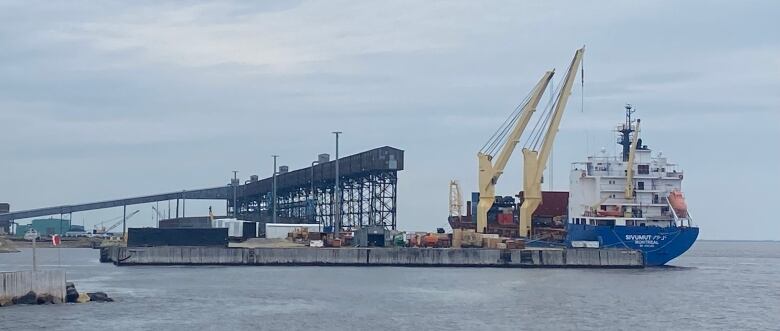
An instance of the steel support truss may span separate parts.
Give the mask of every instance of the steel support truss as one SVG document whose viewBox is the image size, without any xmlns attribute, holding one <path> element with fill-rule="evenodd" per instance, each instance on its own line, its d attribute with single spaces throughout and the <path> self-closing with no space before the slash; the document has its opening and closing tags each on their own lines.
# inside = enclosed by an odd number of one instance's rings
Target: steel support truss
<svg viewBox="0 0 780 331">
<path fill-rule="evenodd" d="M 359 175 L 345 176 L 340 177 L 340 184 L 341 202 L 339 207 L 334 206 L 334 181 L 315 182 L 312 189 L 312 185 L 308 185 L 277 192 L 278 197 L 277 216 L 278 221 L 284 223 L 318 223 L 324 226 L 332 226 L 334 222 L 335 208 L 341 208 L 342 221 L 343 229 L 348 231 L 362 227 L 375 226 L 381 226 L 387 229 L 396 230 L 397 192 L 397 171 L 377 171 L 363 173 Z M 265 193 L 258 196 L 239 198 L 240 215 L 245 219 L 269 222 L 271 218 L 271 194 Z"/>
</svg>

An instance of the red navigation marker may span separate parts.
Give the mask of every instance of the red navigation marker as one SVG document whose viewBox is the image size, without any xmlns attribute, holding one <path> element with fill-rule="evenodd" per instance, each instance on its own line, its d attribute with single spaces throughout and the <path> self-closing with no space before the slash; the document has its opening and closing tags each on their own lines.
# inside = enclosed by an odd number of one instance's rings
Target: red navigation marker
<svg viewBox="0 0 780 331">
<path fill-rule="evenodd" d="M 52 235 L 52 245 L 55 246 L 59 246 L 61 244 L 61 240 L 60 235 L 56 234 L 54 235 Z"/>
</svg>

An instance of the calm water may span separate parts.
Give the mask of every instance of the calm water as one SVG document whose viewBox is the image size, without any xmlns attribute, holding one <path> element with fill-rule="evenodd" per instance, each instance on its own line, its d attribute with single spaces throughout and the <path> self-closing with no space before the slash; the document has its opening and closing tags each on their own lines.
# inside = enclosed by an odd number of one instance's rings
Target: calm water
<svg viewBox="0 0 780 331">
<path fill-rule="evenodd" d="M 99 263 L 97 249 L 62 249 L 62 264 L 79 291 L 105 291 L 118 302 L 75 305 L 19 306 L 0 308 L 0 330 L 49 329 L 186 330 L 266 329 L 383 330 L 447 330 L 590 329 L 699 330 L 703 329 L 780 330 L 780 243 L 752 242 L 698 242 L 692 250 L 672 263 L 675 267 L 628 270 L 548 269 L 530 270 L 510 269 L 299 267 L 120 267 Z M 0 255 L 0 271 L 30 269 L 31 251 Z M 39 259 L 44 268 L 57 268 L 57 249 L 39 249 Z"/>
</svg>

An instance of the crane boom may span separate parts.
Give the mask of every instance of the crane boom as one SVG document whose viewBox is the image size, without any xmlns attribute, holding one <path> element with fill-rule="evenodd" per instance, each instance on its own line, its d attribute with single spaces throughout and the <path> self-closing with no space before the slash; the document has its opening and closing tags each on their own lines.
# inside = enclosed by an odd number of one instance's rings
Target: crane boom
<svg viewBox="0 0 780 331">
<path fill-rule="evenodd" d="M 163 219 L 165 218 L 163 214 L 154 206 L 150 207 L 155 211 L 156 215 L 159 219 Z"/>
<path fill-rule="evenodd" d="M 542 144 L 538 152 L 528 148 L 523 149 L 524 163 L 524 171 L 523 180 L 524 184 L 523 201 L 520 209 L 519 232 L 520 236 L 530 236 L 531 220 L 533 213 L 541 203 L 542 198 L 541 189 L 541 179 L 544 169 L 549 157 L 553 143 L 557 133 L 564 110 L 571 92 L 574 81 L 584 53 L 584 47 L 576 51 L 576 52 L 565 78 L 564 84 L 560 91 L 546 132 Z"/>
<path fill-rule="evenodd" d="M 108 233 L 109 232 L 120 225 L 125 221 L 130 219 L 130 218 L 134 216 L 140 212 L 140 210 L 136 210 L 122 219 L 113 224 L 108 228 L 104 231 L 104 233 Z"/>
<path fill-rule="evenodd" d="M 626 199 L 631 200 L 634 198 L 634 166 L 636 151 L 638 143 L 638 138 L 640 130 L 640 119 L 637 119 L 632 140 L 627 164 L 626 171 L 626 183 L 624 191 L 625 197 Z"/>
<path fill-rule="evenodd" d="M 480 233 L 484 232 L 487 227 L 487 213 L 494 203 L 495 197 L 495 186 L 505 167 L 510 157 L 538 104 L 549 82 L 554 74 L 554 71 L 547 71 L 535 86 L 530 95 L 530 98 L 521 110 L 520 115 L 511 132 L 506 143 L 501 149 L 496 159 L 495 165 L 492 161 L 493 156 L 486 153 L 479 152 L 477 156 L 478 158 L 479 174 L 478 175 L 480 196 L 477 208 L 477 222 L 476 231 Z"/>
</svg>

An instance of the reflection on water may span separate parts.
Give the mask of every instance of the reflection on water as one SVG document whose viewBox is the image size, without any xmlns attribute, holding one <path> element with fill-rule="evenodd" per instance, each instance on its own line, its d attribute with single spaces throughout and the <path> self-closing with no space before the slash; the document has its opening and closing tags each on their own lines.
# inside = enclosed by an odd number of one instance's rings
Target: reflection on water
<svg viewBox="0 0 780 331">
<path fill-rule="evenodd" d="M 118 302 L 101 304 L 34 306 L 16 306 L 0 309 L 1 329 L 16 330 L 42 328 L 68 329 L 93 328 L 124 330 L 279 329 L 363 330 L 368 329 L 406 330 L 503 329 L 734 329 L 773 329 L 779 325 L 780 289 L 776 278 L 780 271 L 780 243 L 728 242 L 699 242 L 686 254 L 672 263 L 674 267 L 639 270 L 441 268 L 343 267 L 119 267 L 98 263 L 98 251 L 89 249 L 62 249 L 62 266 L 80 291 L 105 291 Z M 0 254 L 0 271 L 31 269 L 31 251 L 25 248 L 22 253 Z M 57 249 L 38 249 L 38 259 L 42 268 L 58 268 Z"/>
</svg>

